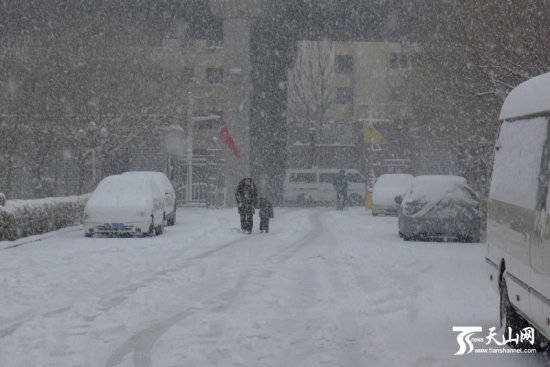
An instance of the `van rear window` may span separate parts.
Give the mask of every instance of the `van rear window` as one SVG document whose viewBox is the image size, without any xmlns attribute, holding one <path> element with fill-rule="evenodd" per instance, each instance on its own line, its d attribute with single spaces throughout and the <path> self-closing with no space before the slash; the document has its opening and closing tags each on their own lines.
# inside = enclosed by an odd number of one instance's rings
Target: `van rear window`
<svg viewBox="0 0 550 367">
<path fill-rule="evenodd" d="M 333 183 L 336 176 L 336 173 L 320 173 L 319 176 L 319 182 L 322 183 L 328 183 L 332 184 Z"/>
<path fill-rule="evenodd" d="M 353 173 L 349 173 L 347 174 L 346 175 L 347 181 L 351 183 L 364 183 L 364 179 L 363 178 L 360 174 Z"/>
<path fill-rule="evenodd" d="M 314 173 L 291 173 L 289 179 L 290 183 L 316 183 L 316 174 Z"/>
</svg>

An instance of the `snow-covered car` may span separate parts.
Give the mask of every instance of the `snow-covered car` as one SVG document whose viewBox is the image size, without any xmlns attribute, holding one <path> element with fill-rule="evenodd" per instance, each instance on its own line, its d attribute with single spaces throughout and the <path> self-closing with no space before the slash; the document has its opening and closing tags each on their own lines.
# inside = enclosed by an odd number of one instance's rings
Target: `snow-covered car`
<svg viewBox="0 0 550 367">
<path fill-rule="evenodd" d="M 397 216 L 398 214 L 399 205 L 395 201 L 395 196 L 403 195 L 410 186 L 413 180 L 414 176 L 409 174 L 382 174 L 377 180 L 373 188 L 372 201 L 372 216 L 382 215 Z"/>
<path fill-rule="evenodd" d="M 155 182 L 155 183 L 164 194 L 165 202 L 165 208 L 166 224 L 169 226 L 174 225 L 176 221 L 176 197 L 174 188 L 172 184 L 168 178 L 164 173 L 155 171 L 130 171 L 123 174 L 128 175 L 139 175 L 147 177 Z"/>
<path fill-rule="evenodd" d="M 127 234 L 136 236 L 159 235 L 164 231 L 164 196 L 160 189 L 147 177 L 136 175 L 115 175 L 104 178 L 93 192 L 84 209 L 84 230 L 86 238 L 98 234 Z"/>
<path fill-rule="evenodd" d="M 398 216 L 399 235 L 406 240 L 427 239 L 434 239 L 455 240 L 461 242 L 478 242 L 480 237 L 480 202 L 474 191 L 469 187 L 465 178 L 457 176 L 434 175 L 416 176 L 410 187 L 403 196 L 396 196 L 395 201 L 400 204 Z"/>
</svg>

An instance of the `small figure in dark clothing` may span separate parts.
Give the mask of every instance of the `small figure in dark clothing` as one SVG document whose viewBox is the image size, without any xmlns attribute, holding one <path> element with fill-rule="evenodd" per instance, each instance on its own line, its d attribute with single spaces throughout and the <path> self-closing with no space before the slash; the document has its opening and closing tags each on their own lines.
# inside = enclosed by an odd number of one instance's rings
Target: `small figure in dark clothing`
<svg viewBox="0 0 550 367">
<path fill-rule="evenodd" d="M 348 182 L 346 178 L 345 170 L 340 170 L 339 174 L 334 178 L 333 185 L 336 191 L 337 197 L 337 210 L 341 210 L 343 211 L 345 203 L 347 199 Z"/>
<path fill-rule="evenodd" d="M 258 204 L 258 196 L 256 186 L 251 178 L 244 178 L 239 184 L 236 191 L 235 196 L 238 207 L 238 211 L 240 215 L 241 223 L 241 230 L 248 233 L 252 233 L 253 223 L 253 216 L 255 212 L 255 208 Z"/>
<path fill-rule="evenodd" d="M 272 204 L 266 198 L 262 196 L 259 200 L 259 206 L 260 226 L 260 230 L 262 234 L 265 230 L 265 234 L 269 232 L 269 219 L 274 217 L 274 212 Z"/>
</svg>

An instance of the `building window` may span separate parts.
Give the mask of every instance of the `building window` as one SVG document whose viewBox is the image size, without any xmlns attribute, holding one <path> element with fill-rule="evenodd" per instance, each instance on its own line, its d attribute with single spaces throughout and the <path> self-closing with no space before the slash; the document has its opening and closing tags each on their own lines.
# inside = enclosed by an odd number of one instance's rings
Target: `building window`
<svg viewBox="0 0 550 367">
<path fill-rule="evenodd" d="M 390 53 L 390 68 L 395 69 L 397 69 L 399 66 L 399 54 L 394 52 Z"/>
<path fill-rule="evenodd" d="M 207 82 L 211 84 L 216 84 L 223 83 L 223 69 L 221 68 L 207 68 L 206 73 L 207 71 Z"/>
<path fill-rule="evenodd" d="M 390 54 L 390 58 L 389 62 L 390 64 L 390 68 L 395 69 L 401 68 L 402 69 L 410 68 L 409 55 L 405 53 L 391 52 Z"/>
<path fill-rule="evenodd" d="M 351 55 L 337 55 L 335 61 L 336 73 L 353 73 L 353 56 Z"/>
<path fill-rule="evenodd" d="M 206 47 L 209 49 L 218 49 L 223 48 L 223 38 L 212 38 L 206 40 Z"/>
<path fill-rule="evenodd" d="M 203 30 L 204 32 L 203 36 L 199 36 L 198 38 L 202 38 L 206 39 L 206 48 L 212 51 L 216 49 L 223 48 L 223 37 L 224 39 L 223 30 L 223 18 L 219 17 L 215 17 L 210 20 Z"/>
<path fill-rule="evenodd" d="M 182 82 L 188 83 L 191 82 L 193 75 L 193 68 L 191 67 L 184 67 L 182 71 Z"/>
<path fill-rule="evenodd" d="M 339 104 L 352 104 L 353 102 L 353 89 L 351 88 L 337 88 L 336 93 L 336 103 Z"/>
<path fill-rule="evenodd" d="M 390 87 L 389 94 L 389 99 L 393 102 L 404 102 L 405 100 L 405 94 L 402 88 L 396 87 Z"/>
</svg>

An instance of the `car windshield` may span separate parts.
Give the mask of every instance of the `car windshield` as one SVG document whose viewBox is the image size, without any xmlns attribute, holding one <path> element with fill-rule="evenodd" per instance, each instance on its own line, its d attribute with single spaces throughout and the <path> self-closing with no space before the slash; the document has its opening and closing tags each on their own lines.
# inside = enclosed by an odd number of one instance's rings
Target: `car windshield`
<svg viewBox="0 0 550 367">
<path fill-rule="evenodd" d="M 478 199 L 474 192 L 466 186 L 466 181 L 463 177 L 449 176 L 419 176 L 414 179 L 412 185 L 409 190 L 404 196 L 402 205 L 406 214 L 411 215 L 418 215 L 426 212 L 440 203 L 444 205 L 450 202 L 462 202 L 474 205 L 478 204 Z"/>
</svg>

